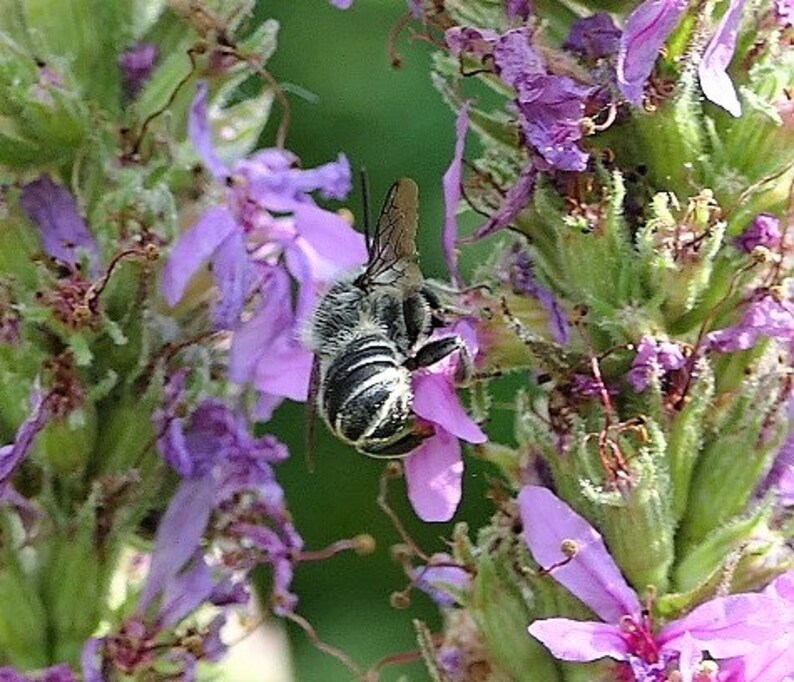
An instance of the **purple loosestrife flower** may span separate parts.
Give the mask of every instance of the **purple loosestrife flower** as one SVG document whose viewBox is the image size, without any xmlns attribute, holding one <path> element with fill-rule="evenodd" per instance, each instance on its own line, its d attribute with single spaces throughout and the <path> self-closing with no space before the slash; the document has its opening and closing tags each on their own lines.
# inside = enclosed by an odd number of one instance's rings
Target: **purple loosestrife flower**
<svg viewBox="0 0 794 682">
<path fill-rule="evenodd" d="M 658 631 L 608 552 L 601 536 L 588 522 L 546 488 L 526 485 L 518 495 L 525 540 L 535 560 L 543 567 L 551 568 L 551 576 L 593 610 L 602 622 L 553 618 L 537 620 L 529 626 L 529 633 L 538 639 L 561 661 L 588 662 L 608 657 L 620 662 L 621 673 L 638 682 L 665 682 L 676 667 L 683 682 L 691 682 L 705 651 L 715 660 L 747 656 L 763 648 L 776 631 L 791 621 L 791 608 L 769 594 L 741 594 L 715 598 L 699 606 L 683 617 L 668 623 Z"/>
<path fill-rule="evenodd" d="M 721 107 L 735 117 L 739 117 L 741 113 L 741 107 L 734 87 L 726 71 L 735 50 L 738 31 L 745 0 L 730 0 L 730 3 L 719 23 L 715 33 L 705 50 L 698 66 L 699 79 L 703 92 L 707 99 Z"/>
<path fill-rule="evenodd" d="M 641 105 L 644 86 L 653 69 L 655 62 L 664 43 L 679 23 L 689 4 L 687 0 L 645 0 L 629 15 L 620 43 L 617 71 L 619 89 L 632 104 Z M 735 89 L 726 71 L 734 53 L 744 0 L 729 0 L 729 4 L 704 52 L 698 65 L 699 80 L 706 98 L 726 110 L 734 116 L 740 116 L 741 110 Z"/>
<path fill-rule="evenodd" d="M 589 155 L 579 147 L 582 136 L 581 122 L 584 117 L 586 99 L 594 90 L 577 83 L 567 75 L 557 75 L 549 70 L 541 54 L 532 44 L 532 30 L 526 27 L 517 28 L 500 35 L 488 30 L 456 27 L 447 31 L 446 40 L 453 55 L 459 57 L 464 54 L 481 57 L 492 55 L 495 71 L 504 82 L 516 91 L 514 105 L 526 140 L 542 159 L 539 163 L 546 168 L 565 170 L 584 170 Z"/>
<path fill-rule="evenodd" d="M 590 156 L 578 146 L 582 136 L 581 124 L 585 111 L 585 101 L 594 89 L 578 84 L 567 76 L 540 75 L 521 79 L 518 84 L 517 105 L 522 118 L 522 128 L 527 139 L 539 153 L 550 168 L 571 171 L 583 171 Z"/>
<path fill-rule="evenodd" d="M 146 82 L 151 74 L 159 57 L 159 50 L 157 46 L 151 43 L 140 42 L 134 45 L 121 54 L 118 61 L 122 74 L 126 92 L 129 97 L 134 97 L 140 90 Z"/>
<path fill-rule="evenodd" d="M 458 267 L 456 244 L 458 236 L 457 210 L 462 196 L 461 188 L 462 180 L 463 158 L 465 143 L 465 137 L 469 122 L 468 110 L 470 102 L 466 101 L 461 107 L 456 122 L 456 142 L 452 162 L 443 177 L 442 183 L 444 196 L 445 210 L 445 217 L 443 233 L 443 244 L 445 259 L 453 283 L 458 287 L 462 287 L 462 280 Z"/>
<path fill-rule="evenodd" d="M 761 298 L 750 303 L 747 307 L 740 322 L 734 326 L 711 332 L 706 337 L 706 348 L 718 352 L 730 352 L 752 348 L 764 337 L 774 339 L 791 350 L 794 345 L 794 302 L 790 297 L 779 299 L 771 294 L 765 294 Z"/>
<path fill-rule="evenodd" d="M 30 219 L 38 228 L 43 247 L 49 256 L 73 267 L 77 266 L 82 253 L 87 256 L 92 272 L 99 266 L 99 252 L 97 244 L 78 208 L 75 198 L 67 189 L 53 182 L 49 175 L 43 173 L 38 179 L 24 186 L 21 193 L 20 204 Z"/>
<path fill-rule="evenodd" d="M 569 50 L 580 54 L 588 60 L 595 60 L 615 54 L 618 49 L 621 32 L 609 15 L 604 12 L 599 12 L 591 16 L 578 19 L 572 25 L 564 47 Z"/>
<path fill-rule="evenodd" d="M 350 189 L 350 167 L 343 154 L 335 161 L 310 170 L 296 168 L 297 157 L 281 149 L 267 149 L 227 166 L 213 148 L 208 113 L 208 86 L 200 81 L 190 114 L 189 128 L 192 141 L 212 175 L 226 190 L 225 203 L 206 210 L 194 226 L 179 238 L 163 271 L 162 290 L 169 305 L 176 305 L 183 296 L 190 279 L 208 261 L 212 262 L 213 272 L 221 294 L 221 304 L 214 310 L 217 328 L 236 329 L 246 300 L 259 279 L 259 264 L 284 266 L 297 281 L 303 298 L 313 297 L 316 283 L 332 281 L 344 272 L 366 261 L 365 241 L 339 216 L 318 207 L 308 193 L 318 191 L 324 198 L 342 199 Z"/>
<path fill-rule="evenodd" d="M 440 606 L 452 606 L 458 603 L 457 594 L 464 592 L 469 588 L 471 576 L 465 569 L 455 563 L 454 559 L 446 553 L 438 553 L 431 556 L 428 565 L 413 569 L 411 576 L 418 588 L 425 592 Z"/>
<path fill-rule="evenodd" d="M 653 376 L 660 380 L 667 371 L 682 369 L 687 361 L 678 345 L 669 341 L 658 340 L 650 336 L 643 336 L 640 342 L 628 376 L 629 382 L 637 393 L 642 392 L 651 384 Z"/>
<path fill-rule="evenodd" d="M 767 213 L 760 213 L 753 221 L 734 241 L 736 248 L 746 253 L 750 253 L 755 247 L 760 246 L 770 249 L 774 249 L 781 244 L 783 235 L 780 226 L 780 222 L 778 218 Z"/>
<path fill-rule="evenodd" d="M 529 206 L 532 195 L 534 191 L 538 175 L 538 168 L 531 162 L 522 169 L 514 185 L 510 187 L 500 207 L 476 232 L 474 236 L 478 239 L 503 229 L 513 222 L 520 212 Z"/>
<path fill-rule="evenodd" d="M 775 579 L 764 591 L 764 595 L 768 596 L 783 606 L 784 614 L 786 620 L 782 627 L 774 633 L 770 633 L 770 638 L 763 645 L 740 657 L 729 660 L 721 665 L 720 682 L 771 682 L 775 681 L 788 682 L 794 678 L 794 571 L 790 571 Z"/>
<path fill-rule="evenodd" d="M 284 445 L 268 434 L 258 439 L 250 436 L 246 420 L 215 399 L 207 399 L 200 403 L 188 418 L 179 416 L 181 376 L 177 375 L 175 386 L 169 388 L 164 408 L 154 416 L 161 437 L 157 442 L 161 453 L 183 478 L 159 527 L 149 580 L 142 596 L 144 608 L 192 558 L 202 538 L 218 547 L 224 573 L 242 578 L 259 563 L 271 564 L 274 572 L 274 608 L 278 613 L 292 610 L 297 598 L 289 591 L 294 563 L 303 543 L 291 522 L 282 490 L 275 478 L 272 465 L 285 460 L 289 453 Z"/>
<path fill-rule="evenodd" d="M 30 453 L 36 436 L 46 425 L 52 414 L 50 403 L 43 395 L 36 385 L 31 392 L 30 401 L 30 414 L 22 423 L 17 430 L 14 442 L 0 447 L 0 502 L 12 502 L 15 496 L 9 485 L 11 479 L 19 466 Z"/>
<path fill-rule="evenodd" d="M 415 414 L 433 430 L 434 434 L 422 442 L 405 460 L 405 471 L 409 498 L 418 516 L 425 521 L 447 521 L 452 517 L 461 499 L 462 487 L 463 464 L 459 439 L 474 443 L 484 443 L 488 437 L 465 411 L 455 390 L 455 379 L 459 359 L 453 354 L 430 367 L 414 373 L 412 382 L 414 394 L 413 410 Z M 475 357 L 478 349 L 475 330 L 468 321 L 460 321 L 449 330 L 459 335 L 467 346 L 471 358 Z"/>
<path fill-rule="evenodd" d="M 313 357 L 312 353 L 298 341 L 296 331 L 305 315 L 299 311 L 294 311 L 291 300 L 289 276 L 283 268 L 272 266 L 263 269 L 264 274 L 260 288 L 262 298 L 259 307 L 233 336 L 229 361 L 229 376 L 232 381 L 241 384 L 250 383 L 260 392 L 254 414 L 261 422 L 270 419 L 275 408 L 286 398 L 298 401 L 306 400 Z"/>
<path fill-rule="evenodd" d="M 619 89 L 631 103 L 638 105 L 642 103 L 643 88 L 652 70 L 663 44 L 679 22 L 688 5 L 688 0 L 645 0 L 628 17 L 620 43 L 617 70 Z"/>
</svg>

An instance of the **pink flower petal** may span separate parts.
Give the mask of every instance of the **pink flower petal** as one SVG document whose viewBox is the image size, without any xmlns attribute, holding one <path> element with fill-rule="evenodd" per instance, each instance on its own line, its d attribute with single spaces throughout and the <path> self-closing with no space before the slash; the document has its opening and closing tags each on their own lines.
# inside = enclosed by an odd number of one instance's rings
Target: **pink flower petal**
<svg viewBox="0 0 794 682">
<path fill-rule="evenodd" d="M 466 132 L 469 122 L 468 111 L 470 102 L 466 101 L 462 106 L 457 117 L 456 128 L 456 142 L 453 157 L 449 167 L 443 177 L 443 188 L 445 207 L 445 218 L 443 234 L 443 245 L 445 258 L 453 283 L 457 286 L 462 286 L 462 280 L 458 268 L 456 244 L 458 236 L 457 210 L 461 199 L 462 166 Z"/>
<path fill-rule="evenodd" d="M 741 113 L 741 107 L 734 86 L 726 71 L 734 53 L 744 0 L 731 0 L 731 4 L 721 19 L 714 35 L 705 50 L 698 66 L 699 80 L 706 98 L 726 110 L 735 117 L 739 117 Z"/>
<path fill-rule="evenodd" d="M 181 299 L 190 280 L 196 273 L 210 258 L 222 242 L 237 229 L 234 218 L 226 207 L 214 207 L 207 210 L 193 227 L 183 234 L 172 249 L 162 273 L 161 287 L 165 298 L 170 306 L 176 305 Z"/>
<path fill-rule="evenodd" d="M 250 264 L 242 231 L 236 229 L 218 246 L 212 257 L 212 273 L 221 297 L 213 312 L 213 321 L 217 329 L 236 329 L 239 325 L 240 318 L 253 280 Z"/>
<path fill-rule="evenodd" d="M 715 598 L 701 605 L 685 616 L 668 624 L 656 638 L 667 648 L 682 651 L 689 636 L 696 641 L 700 649 L 707 651 L 716 659 L 732 657 L 750 652 L 784 629 L 791 605 L 768 594 L 747 593 Z"/>
<path fill-rule="evenodd" d="M 313 358 L 313 354 L 298 343 L 287 333 L 269 348 L 266 356 L 262 357 L 257 365 L 254 383 L 257 389 L 265 393 L 289 398 L 296 401 L 303 401 L 307 400 Z"/>
<path fill-rule="evenodd" d="M 518 497 L 524 529 L 524 538 L 534 558 L 542 567 L 547 568 L 566 562 L 552 569 L 551 576 L 587 605 L 606 622 L 617 623 L 624 616 L 637 616 L 642 609 L 635 591 L 628 585 L 608 551 L 600 534 L 582 517 L 545 487 L 528 485 L 521 489 Z M 575 541 L 578 550 L 573 558 L 568 557 L 560 550 L 564 541 Z"/>
<path fill-rule="evenodd" d="M 409 498 L 416 513 L 423 521 L 438 522 L 448 521 L 453 515 L 459 504 L 462 494 L 462 485 L 463 465 L 459 440 L 439 427 L 434 435 L 426 440 L 405 459 L 404 466 Z"/>
<path fill-rule="evenodd" d="M 641 104 L 644 86 L 652 70 L 663 44 L 676 26 L 689 4 L 688 0 L 645 0 L 629 15 L 620 43 L 617 68 L 618 84 L 621 91 L 628 100 L 635 104 Z"/>
<path fill-rule="evenodd" d="M 268 349 L 274 341 L 292 321 L 292 315 L 290 301 L 290 284 L 288 274 L 280 267 L 271 267 L 261 289 L 262 302 L 258 311 L 234 333 L 230 350 L 229 365 L 229 378 L 236 383 L 243 384 L 252 381 L 255 367 L 268 353 Z"/>
<path fill-rule="evenodd" d="M 597 660 L 604 657 L 610 657 L 617 660 L 627 660 L 628 649 L 625 641 L 622 637 L 618 625 L 587 621 L 578 621 L 562 618 L 552 618 L 533 622 L 528 629 L 531 635 L 542 642 L 558 660 L 585 662 Z"/>
<path fill-rule="evenodd" d="M 311 266 L 312 276 L 315 281 L 329 282 L 335 280 L 341 275 L 364 264 L 368 258 L 363 235 L 355 231 L 351 225 L 338 215 L 307 203 L 297 205 L 294 212 L 296 229 L 299 235 L 296 244 L 304 252 Z"/>
<path fill-rule="evenodd" d="M 201 80 L 197 84 L 196 96 L 191 106 L 188 123 L 189 136 L 203 163 L 216 179 L 222 179 L 228 176 L 229 172 L 226 166 L 215 152 L 212 137 L 212 133 L 208 113 L 208 86 L 206 81 Z"/>
<path fill-rule="evenodd" d="M 487 440 L 487 436 L 463 408 L 454 387 L 448 378 L 442 374 L 418 373 L 413 376 L 414 403 L 412 408 L 416 414 L 426 420 L 437 424 L 450 433 L 471 443 L 482 443 Z"/>
</svg>

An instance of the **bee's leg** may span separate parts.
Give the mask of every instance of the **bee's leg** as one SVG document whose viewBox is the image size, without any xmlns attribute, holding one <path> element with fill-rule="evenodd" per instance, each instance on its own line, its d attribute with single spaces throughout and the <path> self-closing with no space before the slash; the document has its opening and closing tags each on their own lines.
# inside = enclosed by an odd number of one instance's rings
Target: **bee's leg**
<svg viewBox="0 0 794 682">
<path fill-rule="evenodd" d="M 418 368 L 428 367 L 457 351 L 459 355 L 459 362 L 455 376 L 456 383 L 464 384 L 469 381 L 473 373 L 473 361 L 466 345 L 459 336 L 451 336 L 430 341 L 421 346 L 411 358 L 406 361 L 405 366 L 411 371 Z"/>
<path fill-rule="evenodd" d="M 409 344 L 408 349 L 412 348 L 422 339 L 428 336 L 433 327 L 433 314 L 431 304 L 428 299 L 424 296 L 424 289 L 406 296 L 402 304 L 405 327 Z"/>
<path fill-rule="evenodd" d="M 425 432 L 421 431 L 410 431 L 406 433 L 397 440 L 382 444 L 377 444 L 369 443 L 359 447 L 359 451 L 368 456 L 375 458 L 397 458 L 407 455 L 416 448 L 427 438 L 433 434 L 433 430 Z"/>
</svg>

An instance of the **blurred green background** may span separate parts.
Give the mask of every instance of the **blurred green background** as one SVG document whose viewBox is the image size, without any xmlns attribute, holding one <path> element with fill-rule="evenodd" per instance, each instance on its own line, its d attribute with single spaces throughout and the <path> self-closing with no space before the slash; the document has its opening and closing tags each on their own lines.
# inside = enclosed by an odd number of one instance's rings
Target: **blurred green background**
<svg viewBox="0 0 794 682">
<path fill-rule="evenodd" d="M 293 119 L 287 144 L 308 168 L 335 158 L 340 151 L 346 153 L 355 169 L 364 164 L 370 177 L 372 212 L 376 216 L 382 196 L 397 177 L 411 175 L 420 187 L 420 251 L 425 275 L 447 278 L 440 247 L 443 212 L 441 178 L 451 158 L 454 142 L 454 113 L 448 109 L 430 83 L 430 48 L 404 31 L 399 44 L 405 65 L 396 71 L 390 65 L 387 49 L 389 31 L 405 10 L 405 3 L 392 0 L 360 0 L 348 11 L 337 10 L 326 0 L 283 0 L 262 3 L 260 18 L 273 17 L 281 23 L 279 46 L 268 68 L 289 91 Z M 437 629 L 439 616 L 427 597 L 417 592 L 410 608 L 396 611 L 389 604 L 390 593 L 406 586 L 401 570 L 389 557 L 388 549 L 399 538 L 375 502 L 383 463 L 360 455 L 336 441 L 319 424 L 314 473 L 309 473 L 303 456 L 305 420 L 302 405 L 285 404 L 276 414 L 271 429 L 289 445 L 293 457 L 278 470 L 297 524 L 311 550 L 321 548 L 337 539 L 368 532 L 377 539 L 377 553 L 362 558 L 349 552 L 327 561 L 299 566 L 294 586 L 301 599 L 298 612 L 309 620 L 324 640 L 346 651 L 365 668 L 386 655 L 417 649 L 412 620 L 418 617 Z M 352 675 L 332 658 L 316 650 L 299 628 L 289 627 L 297 681 L 351 681 Z M 452 524 L 423 524 L 415 516 L 407 501 L 404 481 L 395 481 L 391 488 L 392 503 L 415 539 L 427 553 L 444 550 L 443 536 L 450 536 Z M 467 458 L 463 502 L 453 521 L 465 520 L 476 530 L 487 518 L 485 470 L 479 463 Z M 429 677 L 420 663 L 385 670 L 381 680 L 425 680 Z M 358 186 L 347 204 L 358 218 L 362 211 Z M 264 141 L 271 144 L 279 113 L 276 109 Z"/>
</svg>

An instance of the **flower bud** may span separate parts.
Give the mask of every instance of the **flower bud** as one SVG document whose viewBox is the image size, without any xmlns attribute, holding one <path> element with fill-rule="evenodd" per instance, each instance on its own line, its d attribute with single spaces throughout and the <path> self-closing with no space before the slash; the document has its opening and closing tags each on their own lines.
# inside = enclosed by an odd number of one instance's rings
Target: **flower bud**
<svg viewBox="0 0 794 682">
<path fill-rule="evenodd" d="M 530 682 L 540 679 L 552 681 L 559 679 L 555 664 L 543 646 L 528 634 L 527 627 L 533 618 L 515 576 L 509 576 L 510 569 L 487 554 L 480 559 L 477 574 L 473 581 L 471 603 L 467 604 L 481 630 L 486 650 L 515 682 Z"/>
<path fill-rule="evenodd" d="M 32 669 L 43 667 L 49 663 L 47 656 L 48 647 L 47 636 L 48 631 L 46 611 L 39 595 L 37 587 L 30 575 L 25 572 L 21 562 L 22 558 L 13 541 L 4 542 L 2 562 L 3 567 L 0 573 L 0 601 L 4 605 L 0 612 L 0 648 L 8 662 L 23 669 Z"/>
<path fill-rule="evenodd" d="M 37 447 L 57 476 L 79 475 L 85 468 L 93 452 L 96 440 L 97 426 L 96 409 L 92 403 L 88 402 L 65 418 L 51 420 L 40 433 Z"/>
</svg>

